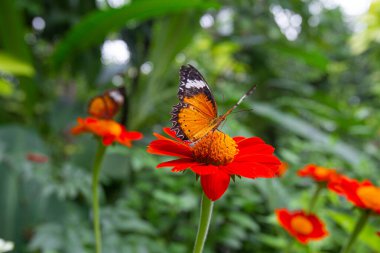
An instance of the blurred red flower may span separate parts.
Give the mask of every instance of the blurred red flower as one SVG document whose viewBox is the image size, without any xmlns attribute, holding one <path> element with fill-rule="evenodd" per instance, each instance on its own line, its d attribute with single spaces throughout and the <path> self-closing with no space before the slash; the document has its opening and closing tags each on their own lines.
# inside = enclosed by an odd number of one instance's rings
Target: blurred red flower
<svg viewBox="0 0 380 253">
<path fill-rule="evenodd" d="M 92 117 L 88 117 L 84 118 L 77 118 L 78 124 L 71 129 L 71 133 L 75 135 L 85 133 L 92 133 L 102 138 L 103 144 L 107 146 L 111 144 L 115 141 L 121 144 L 129 147 L 132 145 L 132 141 L 141 139 L 143 136 L 140 132 L 132 131 L 127 131 L 124 126 L 120 124 L 113 120 L 105 119 L 100 119 Z"/>
<path fill-rule="evenodd" d="M 283 228 L 290 234 L 294 237 L 301 243 L 306 244 L 310 240 L 320 240 L 327 236 L 328 234 L 324 224 L 316 215 L 312 214 L 307 214 L 302 210 L 297 210 L 293 212 L 288 211 L 288 210 L 284 208 L 282 209 L 278 209 L 275 211 L 278 221 Z"/>
<path fill-rule="evenodd" d="M 315 165 L 316 164 L 309 164 L 299 170 L 297 174 L 302 177 L 310 177 L 314 179 L 315 181 L 320 182 L 327 182 L 332 179 L 338 175 L 335 169 L 331 169 Z"/>
<path fill-rule="evenodd" d="M 327 185 L 328 189 L 340 195 L 344 195 L 344 190 L 342 187 L 342 182 L 344 181 L 351 180 L 350 178 L 346 176 L 341 174 L 336 174 L 338 175 L 332 178 L 331 178 Z"/>
<path fill-rule="evenodd" d="M 231 176 L 240 176 L 254 179 L 259 177 L 264 178 L 270 178 L 275 177 L 278 173 L 280 162 L 273 154 L 274 148 L 266 143 L 261 139 L 257 137 L 248 138 L 242 137 L 231 137 L 219 131 L 213 131 L 194 144 L 183 141 L 176 137 L 174 132 L 167 128 L 163 128 L 164 132 L 173 138 L 168 138 L 156 133 L 157 140 L 151 142 L 147 151 L 153 154 L 179 157 L 179 159 L 169 161 L 158 164 L 156 168 L 171 167 L 173 172 L 178 172 L 183 171 L 189 168 L 200 177 L 201 184 L 204 192 L 209 199 L 214 201 L 220 198 L 225 192 L 229 185 Z"/>
<path fill-rule="evenodd" d="M 361 182 L 357 181 L 359 180 L 349 178 L 349 177 L 342 176 L 334 181 L 331 182 L 335 184 L 333 189 L 330 185 L 329 189 L 335 192 L 344 196 L 352 203 L 356 206 L 360 208 L 370 209 L 375 212 L 380 214 L 380 188 L 373 185 L 369 180 L 365 180 Z"/>
</svg>

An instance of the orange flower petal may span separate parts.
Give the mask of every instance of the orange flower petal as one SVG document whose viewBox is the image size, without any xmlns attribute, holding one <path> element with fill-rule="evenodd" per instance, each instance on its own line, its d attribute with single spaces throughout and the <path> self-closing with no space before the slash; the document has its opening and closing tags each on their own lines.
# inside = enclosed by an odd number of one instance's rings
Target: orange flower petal
<svg viewBox="0 0 380 253">
<path fill-rule="evenodd" d="M 122 144 L 127 146 L 131 146 L 131 140 L 137 140 L 142 138 L 142 134 L 138 132 L 128 132 L 125 127 L 116 122 L 116 121 L 104 119 L 100 119 L 91 117 L 87 117 L 85 118 L 78 118 L 78 124 L 71 129 L 71 134 L 79 134 L 89 132 L 94 134 L 102 138 L 103 145 L 109 145 L 116 141 Z"/>
<path fill-rule="evenodd" d="M 302 177 L 310 177 L 319 182 L 327 182 L 337 175 L 337 173 L 335 169 L 331 169 L 315 165 L 316 164 L 308 164 L 297 172 L 298 175 Z"/>
<path fill-rule="evenodd" d="M 360 199 L 364 204 L 367 208 L 374 210 L 376 212 L 380 212 L 380 189 L 379 187 L 371 186 L 362 186 L 357 189 L 357 194 Z"/>
</svg>

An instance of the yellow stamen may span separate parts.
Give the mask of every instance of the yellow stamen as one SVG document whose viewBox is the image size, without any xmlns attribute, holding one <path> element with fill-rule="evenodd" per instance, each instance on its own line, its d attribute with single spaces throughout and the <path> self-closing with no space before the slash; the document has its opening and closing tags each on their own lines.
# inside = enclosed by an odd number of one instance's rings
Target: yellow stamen
<svg viewBox="0 0 380 253">
<path fill-rule="evenodd" d="M 363 186 L 365 187 L 360 187 L 357 192 L 358 196 L 367 207 L 377 210 L 380 210 L 380 189 L 379 187 L 371 186 Z"/>
<path fill-rule="evenodd" d="M 313 225 L 312 224 L 309 220 L 304 217 L 300 216 L 295 216 L 291 221 L 291 227 L 296 231 L 299 233 L 304 235 L 309 234 L 311 233 L 313 229 Z"/>
<path fill-rule="evenodd" d="M 218 165 L 224 165 L 232 162 L 235 156 L 239 151 L 236 142 L 229 136 L 219 131 L 212 131 L 204 137 L 195 144 L 193 148 L 193 153 L 196 160 L 200 162 L 209 164 Z"/>
</svg>

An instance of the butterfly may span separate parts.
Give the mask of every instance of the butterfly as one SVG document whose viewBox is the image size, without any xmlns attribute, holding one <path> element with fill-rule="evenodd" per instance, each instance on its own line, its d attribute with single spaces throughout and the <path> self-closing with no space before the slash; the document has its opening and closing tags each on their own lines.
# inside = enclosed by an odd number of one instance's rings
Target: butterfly
<svg viewBox="0 0 380 253">
<path fill-rule="evenodd" d="M 96 96 L 90 100 L 88 107 L 88 114 L 96 118 L 109 119 L 113 118 L 118 112 L 124 103 L 125 99 L 125 87 L 113 89 L 107 91 L 100 95 Z"/>
<path fill-rule="evenodd" d="M 217 107 L 214 97 L 207 83 L 201 73 L 196 68 L 189 64 L 181 67 L 180 72 L 180 81 L 178 95 L 179 103 L 173 106 L 171 114 L 172 130 L 175 131 L 177 137 L 183 140 L 188 140 L 192 142 L 195 142 L 205 136 L 211 131 L 216 130 L 219 126 L 234 109 L 248 96 L 255 90 L 256 85 L 252 86 L 239 100 L 233 107 L 228 110 L 225 114 L 218 116 Z"/>
</svg>

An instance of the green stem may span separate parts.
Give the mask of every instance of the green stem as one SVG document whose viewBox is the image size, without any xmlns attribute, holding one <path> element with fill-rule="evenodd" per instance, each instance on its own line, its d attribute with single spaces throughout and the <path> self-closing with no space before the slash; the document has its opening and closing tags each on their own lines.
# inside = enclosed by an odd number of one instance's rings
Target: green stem
<svg viewBox="0 0 380 253">
<path fill-rule="evenodd" d="M 93 224 L 95 240 L 96 248 L 96 253 L 101 253 L 101 246 L 102 248 L 101 237 L 100 225 L 99 214 L 99 206 L 98 185 L 99 177 L 101 166 L 104 156 L 106 148 L 103 144 L 102 144 L 100 140 L 98 146 L 96 153 L 94 164 L 93 166 L 92 185 L 93 218 Z"/>
<path fill-rule="evenodd" d="M 285 248 L 284 251 L 285 253 L 289 253 L 292 252 L 292 249 L 295 241 L 294 238 L 293 238 L 289 236 L 288 237 L 288 243 L 287 243 Z"/>
<path fill-rule="evenodd" d="M 320 183 L 318 183 L 316 187 L 315 191 L 310 201 L 308 211 L 310 213 L 312 212 L 314 208 L 320 194 L 323 188 L 325 187 L 324 184 Z"/>
<path fill-rule="evenodd" d="M 198 228 L 198 230 L 194 247 L 193 253 L 202 253 L 203 251 L 204 245 L 206 240 L 212 214 L 213 206 L 213 202 L 207 198 L 203 192 L 201 203 L 200 220 Z"/>
<path fill-rule="evenodd" d="M 364 227 L 371 213 L 371 210 L 367 209 L 363 209 L 361 215 L 355 225 L 355 227 L 350 236 L 345 246 L 342 248 L 341 253 L 349 253 L 357 238 L 361 231 Z"/>
</svg>

